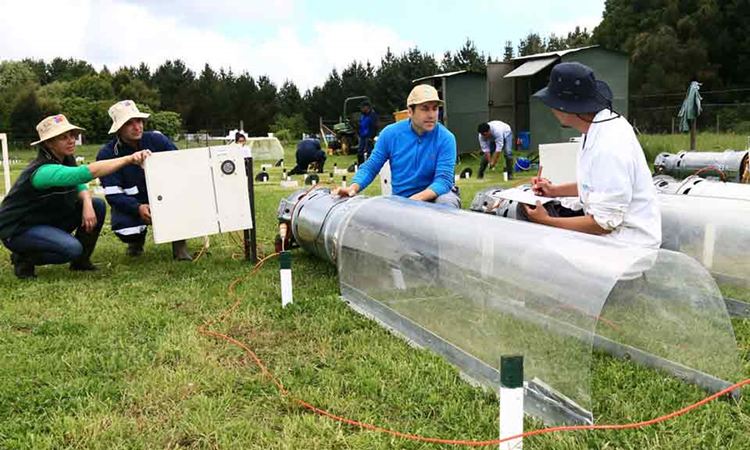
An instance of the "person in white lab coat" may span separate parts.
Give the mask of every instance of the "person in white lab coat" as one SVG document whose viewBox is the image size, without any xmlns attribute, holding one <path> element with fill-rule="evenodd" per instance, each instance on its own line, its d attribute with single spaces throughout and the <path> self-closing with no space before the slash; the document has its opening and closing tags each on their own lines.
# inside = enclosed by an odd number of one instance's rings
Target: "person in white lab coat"
<svg viewBox="0 0 750 450">
<path fill-rule="evenodd" d="M 592 70 L 581 63 L 561 63 L 553 68 L 548 86 L 533 95 L 548 106 L 563 126 L 573 128 L 583 133 L 582 146 L 577 158 L 577 182 L 555 186 L 543 177 L 534 177 L 532 181 L 534 192 L 545 197 L 575 197 L 559 203 L 554 201 L 542 207 L 539 201 L 535 208 L 524 205 L 518 208 L 518 216 L 537 223 L 606 237 L 623 242 L 650 248 L 659 248 L 661 243 L 661 215 L 649 168 L 642 149 L 632 128 L 626 119 L 612 109 L 612 91 L 606 83 L 596 79 Z"/>
</svg>

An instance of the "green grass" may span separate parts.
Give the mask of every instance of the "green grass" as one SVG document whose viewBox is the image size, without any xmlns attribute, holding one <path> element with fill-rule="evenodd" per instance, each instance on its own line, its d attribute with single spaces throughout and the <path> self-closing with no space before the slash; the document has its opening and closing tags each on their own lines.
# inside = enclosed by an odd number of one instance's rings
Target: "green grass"
<svg viewBox="0 0 750 450">
<path fill-rule="evenodd" d="M 249 274 L 250 264 L 230 258 L 237 249 L 226 236 L 213 236 L 211 253 L 195 264 L 171 262 L 169 246 L 148 244 L 142 258 L 133 261 L 124 255 L 124 247 L 106 227 L 93 259 L 101 269 L 93 274 L 70 273 L 66 267 L 40 267 L 36 281 L 21 281 L 13 278 L 4 247 L 0 252 L 0 449 L 148 449 L 153 448 L 236 449 L 337 449 L 444 448 L 439 445 L 416 443 L 343 425 L 315 415 L 280 396 L 245 353 L 226 342 L 199 335 L 197 327 L 232 304 L 226 289 L 234 279 Z M 354 312 L 339 300 L 336 268 L 298 250 L 294 255 L 295 304 L 281 310 L 278 267 L 273 260 L 236 290 L 244 302 L 229 319 L 213 328 L 240 339 L 257 352 L 292 395 L 339 415 L 391 429 L 433 437 L 484 440 L 497 439 L 498 404 L 493 395 L 468 385 L 448 363 L 427 351 L 415 349 Z M 639 430 L 557 434 L 526 439 L 526 449 L 637 449 L 750 448 L 750 402 L 718 401 L 674 421 Z M 626 423 L 664 415 L 705 397 L 705 392 L 665 375 L 596 353 L 592 361 L 592 403 L 598 423 Z M 279 199 L 294 191 L 279 188 L 280 168 L 271 168 L 273 182 L 256 187 L 256 217 L 260 244 L 270 254 L 276 229 L 275 212 Z M 743 356 L 743 377 L 750 377 L 750 321 L 734 320 L 734 330 Z M 484 181 L 461 181 L 463 204 L 466 209 L 477 190 L 499 184 L 502 173 L 490 170 Z M 330 159 L 326 168 L 349 166 L 354 156 Z M 91 160 L 97 147 L 86 147 L 79 152 Z M 527 419 L 527 430 L 542 426 Z M 293 149 L 287 148 L 286 161 L 293 161 Z M 198 250 L 201 240 L 191 240 L 191 249 Z M 374 196 L 378 190 L 375 184 L 365 192 Z"/>
</svg>

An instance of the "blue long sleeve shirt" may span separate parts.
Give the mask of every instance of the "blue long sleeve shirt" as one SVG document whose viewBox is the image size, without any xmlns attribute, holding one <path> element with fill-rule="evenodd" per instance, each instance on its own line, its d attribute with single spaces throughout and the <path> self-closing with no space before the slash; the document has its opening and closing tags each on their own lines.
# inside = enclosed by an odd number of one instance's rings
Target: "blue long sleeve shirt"
<svg viewBox="0 0 750 450">
<path fill-rule="evenodd" d="M 352 181 L 360 185 L 360 190 L 364 190 L 379 172 L 386 161 L 390 161 L 393 195 L 408 197 L 429 188 L 439 196 L 448 192 L 453 187 L 456 158 L 456 141 L 454 135 L 440 123 L 431 131 L 418 135 L 411 126 L 411 120 L 404 120 L 387 126 L 381 133 L 371 156 L 358 170 Z"/>
</svg>

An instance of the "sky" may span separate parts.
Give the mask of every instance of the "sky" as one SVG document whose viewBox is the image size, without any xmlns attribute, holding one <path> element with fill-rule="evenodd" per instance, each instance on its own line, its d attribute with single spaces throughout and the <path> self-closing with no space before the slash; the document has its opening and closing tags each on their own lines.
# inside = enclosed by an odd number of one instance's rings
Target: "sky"
<svg viewBox="0 0 750 450">
<path fill-rule="evenodd" d="M 439 60 L 444 52 L 458 50 L 469 37 L 481 51 L 502 59 L 505 42 L 511 40 L 514 46 L 531 31 L 545 37 L 552 33 L 564 35 L 578 26 L 593 29 L 601 20 L 605 0 L 579 0 L 572 2 L 529 0 L 522 2 L 491 0 L 400 1 L 384 0 L 359 1 L 247 0 L 176 1 L 169 0 L 0 0 L 0 60 L 18 60 L 29 57 L 50 60 L 56 57 L 85 59 L 99 70 L 105 65 L 113 72 L 118 67 L 146 62 L 153 70 L 168 59 L 181 59 L 198 74 L 207 62 L 214 70 L 223 67 L 236 73 L 247 72 L 254 76 L 267 75 L 278 85 L 290 79 L 303 91 L 323 83 L 333 68 L 341 70 L 355 60 L 377 64 L 389 47 L 396 55 L 414 47 L 433 54 Z"/>
</svg>

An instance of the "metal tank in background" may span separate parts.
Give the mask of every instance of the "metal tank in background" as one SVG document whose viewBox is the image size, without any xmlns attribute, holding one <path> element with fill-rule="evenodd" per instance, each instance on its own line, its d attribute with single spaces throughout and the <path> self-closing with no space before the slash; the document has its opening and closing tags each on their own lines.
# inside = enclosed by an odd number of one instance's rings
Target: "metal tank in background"
<svg viewBox="0 0 750 450">
<path fill-rule="evenodd" d="M 671 176 L 677 179 L 684 179 L 699 172 L 702 178 L 719 177 L 728 182 L 743 183 L 750 183 L 750 150 L 741 151 L 727 150 L 723 152 L 693 152 L 683 151 L 676 154 L 661 153 L 654 159 L 654 171 L 656 175 L 662 174 Z"/>
<path fill-rule="evenodd" d="M 686 195 L 703 197 L 724 198 L 750 201 L 750 184 L 745 184 L 728 182 L 724 182 L 714 179 L 709 179 L 693 176 L 683 180 L 679 180 L 667 175 L 655 175 L 653 178 L 654 185 L 659 193 L 668 194 Z"/>
</svg>

